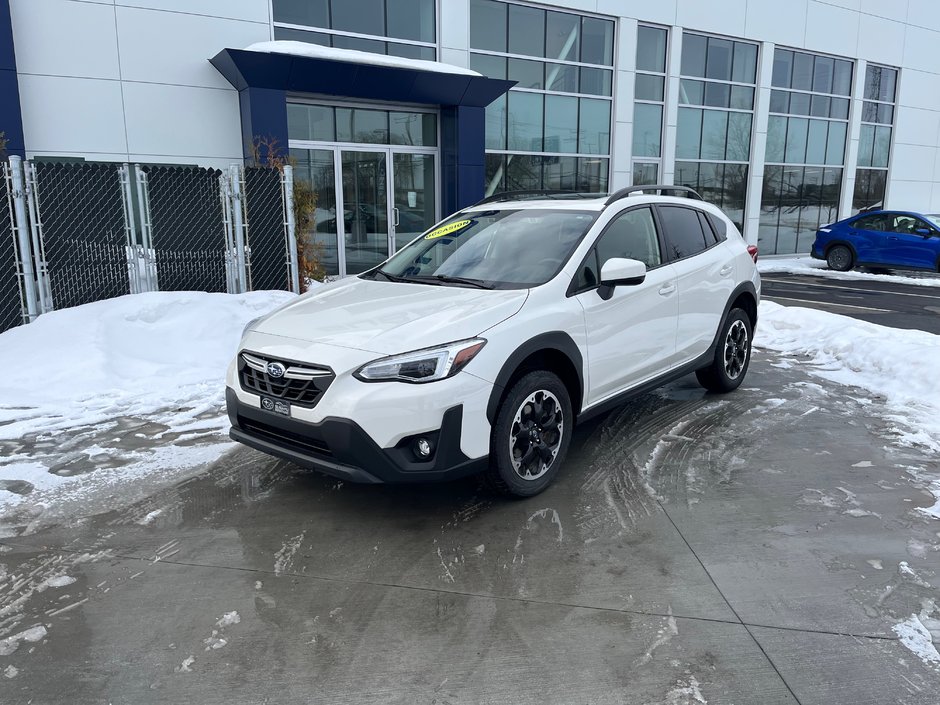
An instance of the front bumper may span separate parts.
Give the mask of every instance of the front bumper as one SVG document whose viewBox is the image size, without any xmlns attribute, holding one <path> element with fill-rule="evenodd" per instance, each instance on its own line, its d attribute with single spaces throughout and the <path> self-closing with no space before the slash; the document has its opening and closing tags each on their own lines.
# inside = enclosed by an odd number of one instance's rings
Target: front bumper
<svg viewBox="0 0 940 705">
<path fill-rule="evenodd" d="M 232 426 L 230 433 L 232 439 L 266 453 L 338 478 L 359 483 L 396 483 L 450 480 L 480 472 L 486 467 L 487 457 L 470 459 L 461 451 L 461 431 L 463 423 L 463 404 L 452 406 L 443 413 L 440 429 L 426 434 L 436 439 L 436 450 L 432 460 L 418 463 L 411 454 L 409 444 L 403 441 L 390 448 L 382 448 L 358 424 L 348 419 L 328 416 L 317 422 L 302 421 L 277 415 L 240 401 L 233 388 L 226 388 L 226 398 L 228 413 Z"/>
</svg>

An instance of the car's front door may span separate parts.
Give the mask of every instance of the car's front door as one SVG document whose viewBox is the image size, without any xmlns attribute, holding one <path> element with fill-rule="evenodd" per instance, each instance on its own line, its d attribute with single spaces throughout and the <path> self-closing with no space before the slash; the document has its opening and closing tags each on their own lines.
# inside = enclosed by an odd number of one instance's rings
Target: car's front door
<svg viewBox="0 0 940 705">
<path fill-rule="evenodd" d="M 897 214 L 893 219 L 892 232 L 887 234 L 887 247 L 882 262 L 899 266 L 935 270 L 940 248 L 940 233 L 925 221 L 913 215 Z"/>
<path fill-rule="evenodd" d="M 624 211 L 609 223 L 582 265 L 574 284 L 575 296 L 584 309 L 588 350 L 588 390 L 586 404 L 591 405 L 664 372 L 673 364 L 678 309 L 675 269 L 663 260 L 660 240 L 651 208 L 643 206 Z M 613 256 L 644 261 L 648 268 L 645 280 L 641 284 L 616 287 L 608 299 L 603 296 L 603 288 L 599 288 L 602 265 Z"/>
</svg>

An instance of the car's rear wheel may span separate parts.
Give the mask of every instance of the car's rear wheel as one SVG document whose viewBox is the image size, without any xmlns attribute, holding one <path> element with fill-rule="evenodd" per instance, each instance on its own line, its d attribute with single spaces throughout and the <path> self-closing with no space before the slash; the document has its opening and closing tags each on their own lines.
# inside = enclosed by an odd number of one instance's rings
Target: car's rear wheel
<svg viewBox="0 0 940 705">
<path fill-rule="evenodd" d="M 849 270 L 853 267 L 854 261 L 854 255 L 851 249 L 844 245 L 836 245 L 829 250 L 827 254 L 827 263 L 830 269 L 837 271 L 844 272 Z"/>
<path fill-rule="evenodd" d="M 743 381 L 749 366 L 753 333 L 752 323 L 746 312 L 741 309 L 736 308 L 731 310 L 720 332 L 713 361 L 709 366 L 695 372 L 699 383 L 709 391 L 721 393 L 729 392 L 737 388 Z"/>
<path fill-rule="evenodd" d="M 540 493 L 554 480 L 565 458 L 572 434 L 573 420 L 570 398 L 564 383 L 554 373 L 540 370 L 528 373 L 517 381 L 508 392 L 499 408 L 491 437 L 490 465 L 485 476 L 488 485 L 498 492 L 519 497 L 528 497 Z"/>
</svg>

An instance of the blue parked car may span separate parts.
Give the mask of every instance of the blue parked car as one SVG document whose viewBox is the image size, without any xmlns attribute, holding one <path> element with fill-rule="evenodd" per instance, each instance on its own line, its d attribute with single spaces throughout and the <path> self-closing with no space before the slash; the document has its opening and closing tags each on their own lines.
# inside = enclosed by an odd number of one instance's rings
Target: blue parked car
<svg viewBox="0 0 940 705">
<path fill-rule="evenodd" d="M 818 229 L 812 251 L 812 257 L 826 260 L 830 269 L 840 271 L 847 271 L 858 266 L 940 271 L 940 214 L 927 215 L 910 212 L 880 210 L 866 212 Z"/>
</svg>

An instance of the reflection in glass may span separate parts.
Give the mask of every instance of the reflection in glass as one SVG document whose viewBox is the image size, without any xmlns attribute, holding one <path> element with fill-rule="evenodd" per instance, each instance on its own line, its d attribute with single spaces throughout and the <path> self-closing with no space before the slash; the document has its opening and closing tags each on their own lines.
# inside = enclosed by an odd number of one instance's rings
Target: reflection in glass
<svg viewBox="0 0 940 705">
<path fill-rule="evenodd" d="M 537 190 L 541 188 L 542 178 L 541 169 L 542 157 L 534 155 L 507 155 L 507 160 L 505 182 L 506 191 L 527 190 Z"/>
<path fill-rule="evenodd" d="M 507 73 L 507 58 L 485 54 L 470 53 L 470 69 L 471 69 L 491 78 L 502 79 L 506 79 Z"/>
<path fill-rule="evenodd" d="M 844 162 L 844 157 L 847 127 L 847 123 L 841 122 L 830 122 L 825 164 L 830 165 L 842 165 Z"/>
<path fill-rule="evenodd" d="M 637 74 L 635 86 L 635 100 L 642 100 L 663 101 L 664 93 L 664 77 L 645 74 Z M 686 83 L 686 80 L 681 83 Z"/>
<path fill-rule="evenodd" d="M 608 191 L 608 176 L 609 160 L 605 158 L 585 157 L 580 157 L 578 161 L 577 190 L 579 191 L 593 193 L 602 193 Z"/>
<path fill-rule="evenodd" d="M 394 177 L 393 192 L 393 204 L 397 211 L 397 223 L 395 229 L 395 246 L 396 250 L 428 229 L 436 223 L 436 189 L 434 155 L 393 153 L 393 173 Z"/>
<path fill-rule="evenodd" d="M 688 33 L 683 33 L 682 43 L 681 72 L 682 76 L 705 77 L 706 63 L 707 38 L 702 36 Z"/>
<path fill-rule="evenodd" d="M 488 149 L 506 149 L 506 130 L 507 120 L 506 116 L 507 104 L 507 96 L 504 94 L 488 105 L 485 110 L 485 147 Z"/>
<path fill-rule="evenodd" d="M 635 162 L 633 166 L 633 170 L 632 185 L 649 185 L 658 184 L 658 171 L 659 165 L 655 163 L 649 163 Z"/>
<path fill-rule="evenodd" d="M 752 119 L 751 113 L 742 113 L 730 112 L 728 116 L 727 147 L 724 159 L 734 161 L 749 161 Z"/>
<path fill-rule="evenodd" d="M 492 51 L 507 52 L 507 4 L 493 0 L 470 0 L 470 48 Z"/>
<path fill-rule="evenodd" d="M 682 159 L 696 159 L 700 158 L 701 147 L 702 109 L 679 108 L 677 130 L 677 146 L 676 157 Z"/>
<path fill-rule="evenodd" d="M 312 187 L 316 198 L 316 208 L 310 216 L 310 221 L 305 228 L 299 219 L 298 224 L 300 231 L 318 252 L 310 251 L 310 255 L 316 254 L 328 275 L 338 275 L 336 202 L 334 156 L 332 150 L 290 149 L 290 155 L 295 164 L 294 173 L 297 180 L 304 181 Z"/>
<path fill-rule="evenodd" d="M 579 144 L 578 151 L 583 154 L 603 154 L 609 152 L 611 103 L 609 101 L 585 98 L 581 98 L 580 102 L 579 129 Z"/>
<path fill-rule="evenodd" d="M 891 128 L 884 126 L 876 126 L 875 131 L 871 165 L 875 167 L 887 167 L 888 165 L 891 134 Z"/>
<path fill-rule="evenodd" d="M 545 56 L 545 11 L 538 9 L 509 3 L 508 8 L 509 38 L 509 53 L 540 57 Z"/>
<path fill-rule="evenodd" d="M 756 83 L 757 54 L 757 45 L 739 42 L 735 42 L 734 47 L 734 59 L 732 80 L 736 82 L 747 83 Z"/>
<path fill-rule="evenodd" d="M 549 63 L 545 63 L 545 83 L 547 90 L 566 92 L 578 92 L 579 74 L 579 70 L 577 66 Z"/>
<path fill-rule="evenodd" d="M 776 163 L 783 162 L 785 158 L 785 144 L 787 124 L 788 118 L 782 116 L 770 115 L 768 123 L 768 129 L 765 160 L 769 163 Z"/>
<path fill-rule="evenodd" d="M 329 0 L 273 0 L 274 22 L 329 28 Z"/>
<path fill-rule="evenodd" d="M 637 34 L 637 53 L 636 58 L 637 70 L 665 73 L 667 31 L 663 29 L 640 25 Z"/>
<path fill-rule="evenodd" d="M 519 88 L 540 89 L 543 87 L 543 62 L 520 59 L 509 59 L 508 64 L 508 79 L 516 81 Z"/>
<path fill-rule="evenodd" d="M 872 160 L 874 144 L 874 136 L 875 126 L 862 124 L 860 131 L 858 158 L 857 162 L 858 166 L 872 166 Z"/>
<path fill-rule="evenodd" d="M 610 96 L 612 92 L 612 80 L 613 72 L 609 70 L 585 67 L 580 68 L 580 92 L 587 94 Z"/>
<path fill-rule="evenodd" d="M 578 126 L 578 97 L 546 95 L 545 100 L 545 133 L 544 150 L 548 152 L 577 152 Z"/>
<path fill-rule="evenodd" d="M 580 17 L 573 14 L 549 11 L 546 20 L 546 58 L 568 61 L 578 61 L 580 54 Z"/>
<path fill-rule="evenodd" d="M 338 141 L 381 144 L 387 144 L 389 140 L 388 115 L 387 111 L 343 108 L 336 108 L 336 129 Z"/>
<path fill-rule="evenodd" d="M 388 256 L 388 233 L 386 154 L 381 152 L 342 151 L 342 183 L 344 212 L 346 273 L 351 274 L 360 273 L 384 261 Z"/>
<path fill-rule="evenodd" d="M 730 80 L 732 71 L 733 49 L 733 43 L 729 40 L 719 39 L 712 37 L 707 41 L 706 74 L 707 78 L 722 80 Z"/>
<path fill-rule="evenodd" d="M 573 190 L 577 188 L 577 159 L 573 157 L 543 157 L 542 188 L 549 190 Z"/>
<path fill-rule="evenodd" d="M 287 107 L 288 119 L 288 134 L 290 139 L 295 140 L 318 141 L 335 141 L 334 112 L 332 107 L 327 106 L 296 104 L 288 103 Z"/>
<path fill-rule="evenodd" d="M 826 159 L 826 152 L 829 121 L 821 120 L 810 120 L 809 124 L 806 155 L 806 164 L 824 164 Z"/>
<path fill-rule="evenodd" d="M 804 163 L 806 152 L 806 145 L 808 129 L 808 120 L 800 118 L 789 118 L 786 142 L 785 160 L 787 163 L 800 164 Z"/>
<path fill-rule="evenodd" d="M 508 95 L 508 150 L 542 151 L 543 123 L 543 102 L 544 96 L 540 94 L 517 92 L 511 91 Z"/>
<path fill-rule="evenodd" d="M 663 108 L 659 105 L 637 103 L 635 107 L 633 133 L 633 156 L 652 157 L 661 157 L 662 114 Z"/>
<path fill-rule="evenodd" d="M 856 173 L 856 179 L 852 205 L 853 213 L 858 213 L 861 209 L 876 206 L 882 206 L 886 189 L 887 171 L 883 170 L 859 169 Z"/>
<path fill-rule="evenodd" d="M 435 0 L 386 0 L 387 8 L 386 16 L 388 24 L 388 31 L 387 36 L 403 39 L 428 42 L 435 42 Z"/>
<path fill-rule="evenodd" d="M 725 154 L 727 142 L 728 118 L 729 113 L 722 111 L 704 110 L 703 117 L 701 147 L 701 159 L 715 159 L 720 160 L 725 159 Z"/>
<path fill-rule="evenodd" d="M 581 62 L 605 65 L 613 65 L 613 47 L 614 25 L 611 21 L 588 17 L 582 17 Z"/>
<path fill-rule="evenodd" d="M 437 146 L 437 116 L 431 113 L 419 113 L 389 112 L 389 119 L 391 144 L 422 146 Z"/>
</svg>

